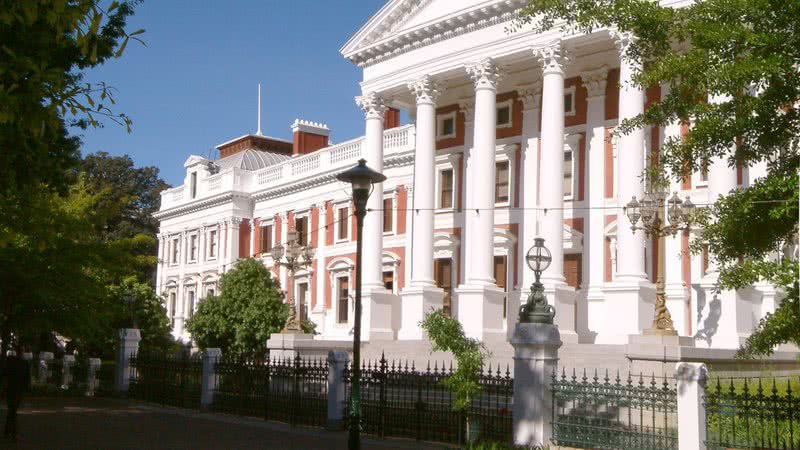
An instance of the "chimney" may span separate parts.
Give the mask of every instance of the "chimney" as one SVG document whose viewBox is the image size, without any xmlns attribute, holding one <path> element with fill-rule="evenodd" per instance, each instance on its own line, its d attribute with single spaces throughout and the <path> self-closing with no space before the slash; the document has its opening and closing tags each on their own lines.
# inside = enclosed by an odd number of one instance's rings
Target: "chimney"
<svg viewBox="0 0 800 450">
<path fill-rule="evenodd" d="M 388 129 L 395 128 L 400 126 L 400 112 L 397 108 L 388 107 L 385 112 L 384 117 L 384 129 Z"/>
<path fill-rule="evenodd" d="M 329 128 L 325 124 L 296 119 L 291 126 L 293 133 L 293 155 L 300 155 L 309 153 L 328 146 L 328 139 L 330 132 Z"/>
</svg>

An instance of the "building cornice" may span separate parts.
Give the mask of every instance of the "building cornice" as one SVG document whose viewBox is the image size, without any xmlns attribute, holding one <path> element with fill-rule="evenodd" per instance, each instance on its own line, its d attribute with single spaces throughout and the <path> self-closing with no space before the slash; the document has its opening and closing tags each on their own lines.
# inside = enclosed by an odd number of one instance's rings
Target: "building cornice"
<svg viewBox="0 0 800 450">
<path fill-rule="evenodd" d="M 183 215 L 211 208 L 220 205 L 228 203 L 236 199 L 249 199 L 250 196 L 246 193 L 241 192 L 231 191 L 207 198 L 154 213 L 153 217 L 158 220 L 164 220 Z"/>
</svg>

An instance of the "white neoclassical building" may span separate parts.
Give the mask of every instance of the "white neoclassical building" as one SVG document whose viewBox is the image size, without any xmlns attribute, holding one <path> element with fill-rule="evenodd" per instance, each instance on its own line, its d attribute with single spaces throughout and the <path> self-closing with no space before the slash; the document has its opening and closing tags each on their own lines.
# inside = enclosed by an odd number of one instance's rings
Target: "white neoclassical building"
<svg viewBox="0 0 800 450">
<path fill-rule="evenodd" d="M 695 230 L 667 237 L 664 254 L 640 232 L 634 233 L 621 206 L 644 191 L 640 176 L 665 139 L 686 132 L 682 125 L 643 129 L 615 138 L 614 129 L 620 121 L 638 114 L 665 93 L 657 87 L 644 91 L 629 84 L 636 65 L 623 56 L 632 37 L 604 29 L 581 36 L 507 30 L 524 0 L 390 0 L 340 49 L 343 56 L 363 69 L 362 93 L 355 101 L 365 116 L 365 136 L 329 146 L 327 126 L 298 119 L 292 126 L 291 141 L 251 133 L 218 146 L 220 158 L 212 161 L 192 154 L 187 160 L 185 184 L 162 192 L 157 285 L 165 300 L 176 337 L 189 338 L 183 324 L 207 294 L 218 289 L 218 278 L 241 258 L 260 258 L 279 278 L 288 302 L 302 301 L 304 315 L 317 324 L 318 340 L 350 340 L 353 318 L 355 231 L 349 192 L 334 176 L 362 158 L 389 178 L 371 195 L 364 230 L 364 339 L 370 342 L 421 340 L 420 319 L 432 308 L 444 308 L 463 323 L 467 333 L 486 342 L 507 341 L 533 278 L 523 259 L 535 236 L 544 237 L 554 260 L 543 276 L 548 298 L 555 306 L 563 340 L 568 343 L 625 344 L 651 326 L 654 309 L 654 271 L 659 258 L 665 263 L 667 305 L 680 336 L 693 337 L 695 347 L 736 348 L 780 298 L 774 287 L 762 285 L 714 294 L 718 274 L 708 255 L 690 255 L 687 248 Z M 733 189 L 744 189 L 767 170 L 764 166 L 732 168 L 720 160 L 703 173 L 687 174 L 670 189 L 702 206 Z M 287 231 L 297 231 L 300 242 L 317 248 L 313 264 L 291 278 L 284 268 L 275 268 L 268 250 L 286 240 Z M 400 125 L 400 109 L 407 112 L 411 123 Z M 679 7 L 683 1 L 661 1 Z"/>
</svg>

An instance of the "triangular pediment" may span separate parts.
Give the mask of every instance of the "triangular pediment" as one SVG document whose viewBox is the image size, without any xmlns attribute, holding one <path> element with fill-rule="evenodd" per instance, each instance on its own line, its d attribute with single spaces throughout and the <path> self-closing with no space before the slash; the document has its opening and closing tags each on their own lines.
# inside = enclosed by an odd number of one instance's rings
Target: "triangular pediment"
<svg viewBox="0 0 800 450">
<path fill-rule="evenodd" d="M 391 0 L 379 11 L 342 47 L 341 52 L 346 57 L 362 49 L 390 38 L 440 21 L 471 9 L 478 5 L 490 3 L 485 0 Z"/>
</svg>

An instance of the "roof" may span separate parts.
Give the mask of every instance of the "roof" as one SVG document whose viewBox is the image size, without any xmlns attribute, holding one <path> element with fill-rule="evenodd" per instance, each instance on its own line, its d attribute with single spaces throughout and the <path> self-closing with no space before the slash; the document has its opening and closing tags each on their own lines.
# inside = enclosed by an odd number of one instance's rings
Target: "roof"
<svg viewBox="0 0 800 450">
<path fill-rule="evenodd" d="M 232 167 L 252 171 L 261 169 L 281 163 L 287 160 L 291 159 L 291 155 L 255 150 L 251 149 L 247 149 L 215 161 L 215 164 L 219 166 L 221 171 Z"/>
</svg>

